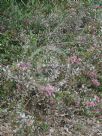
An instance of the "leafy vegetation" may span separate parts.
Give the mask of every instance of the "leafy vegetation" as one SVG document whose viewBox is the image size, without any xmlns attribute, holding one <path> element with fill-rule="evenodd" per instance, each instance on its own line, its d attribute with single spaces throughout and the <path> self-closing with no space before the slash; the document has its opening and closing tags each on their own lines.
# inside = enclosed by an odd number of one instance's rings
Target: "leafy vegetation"
<svg viewBox="0 0 102 136">
<path fill-rule="evenodd" d="M 72 0 L 22 0 L 1 0 L 0 3 L 1 7 L 0 12 L 0 84 L 0 136 L 14 136 L 12 135 L 23 136 L 48 136 L 46 135 L 59 136 L 76 136 L 101 135 L 102 133 L 102 83 L 102 62 L 101 27 L 101 17 L 102 5 L 101 1 L 95 0 L 82 0 L 78 1 Z"/>
</svg>

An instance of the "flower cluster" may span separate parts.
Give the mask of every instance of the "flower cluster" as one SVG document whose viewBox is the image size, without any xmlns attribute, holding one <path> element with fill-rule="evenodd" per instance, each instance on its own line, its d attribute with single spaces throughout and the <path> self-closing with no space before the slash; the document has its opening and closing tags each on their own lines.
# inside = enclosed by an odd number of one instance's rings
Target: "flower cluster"
<svg viewBox="0 0 102 136">
<path fill-rule="evenodd" d="M 97 87 L 101 86 L 100 85 L 100 83 L 97 79 L 93 79 L 91 80 L 93 85 Z"/>
<path fill-rule="evenodd" d="M 97 77 L 97 75 L 95 71 L 91 71 L 87 73 L 88 77 L 96 79 Z"/>
<path fill-rule="evenodd" d="M 87 108 L 93 107 L 97 106 L 100 101 L 100 98 L 99 97 L 95 95 L 91 100 L 86 102 L 85 104 Z"/>
<path fill-rule="evenodd" d="M 42 90 L 46 96 L 53 96 L 53 95 L 55 91 L 55 87 L 49 84 L 43 87 L 42 87 L 41 91 Z"/>
<path fill-rule="evenodd" d="M 79 58 L 76 56 L 71 56 L 70 58 L 70 62 L 73 64 L 79 64 L 81 62 L 81 58 Z"/>
<path fill-rule="evenodd" d="M 92 72 L 88 72 L 87 74 L 89 78 L 90 78 L 93 85 L 97 87 L 100 86 L 100 83 L 97 79 L 97 75 L 95 71 L 90 71 Z"/>
<path fill-rule="evenodd" d="M 17 64 L 17 66 L 20 70 L 24 71 L 28 70 L 31 66 L 29 63 L 21 62 Z"/>
</svg>

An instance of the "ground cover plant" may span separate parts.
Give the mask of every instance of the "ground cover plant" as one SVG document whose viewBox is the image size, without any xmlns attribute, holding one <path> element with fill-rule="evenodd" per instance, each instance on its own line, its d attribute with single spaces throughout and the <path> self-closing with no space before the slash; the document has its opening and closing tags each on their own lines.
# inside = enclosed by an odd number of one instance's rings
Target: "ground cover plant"
<svg viewBox="0 0 102 136">
<path fill-rule="evenodd" d="M 102 28 L 101 24 L 102 10 L 102 2 L 98 0 L 44 0 L 1 0 L 0 3 L 0 65 L 0 136 L 102 136 L 102 40 L 101 35 Z"/>
</svg>

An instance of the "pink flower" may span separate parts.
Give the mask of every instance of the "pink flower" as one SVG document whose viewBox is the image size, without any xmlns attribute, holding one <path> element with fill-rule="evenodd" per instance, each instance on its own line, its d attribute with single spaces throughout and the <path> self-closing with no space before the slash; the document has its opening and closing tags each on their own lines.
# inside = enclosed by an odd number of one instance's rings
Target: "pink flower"
<svg viewBox="0 0 102 136">
<path fill-rule="evenodd" d="M 95 101 L 99 103 L 100 102 L 100 98 L 96 95 L 94 97 Z"/>
<path fill-rule="evenodd" d="M 81 61 L 81 59 L 76 56 L 72 56 L 70 57 L 70 61 L 72 64 L 76 63 L 74 64 L 79 64 Z"/>
<path fill-rule="evenodd" d="M 93 85 L 97 87 L 100 86 L 100 82 L 96 79 L 93 79 L 91 80 Z"/>
<path fill-rule="evenodd" d="M 97 106 L 100 101 L 100 99 L 97 95 L 93 95 L 95 96 L 90 100 L 92 101 L 88 101 L 84 104 L 88 107 L 93 107 Z"/>
<path fill-rule="evenodd" d="M 50 96 L 52 96 L 54 94 L 55 90 L 54 86 L 53 86 L 49 84 L 48 85 L 42 88 L 42 89 L 45 94 L 45 95 Z"/>
<path fill-rule="evenodd" d="M 91 78 L 95 78 L 93 79 L 97 78 L 97 75 L 95 71 L 90 71 L 92 72 L 88 72 L 87 75 Z"/>
<path fill-rule="evenodd" d="M 96 6 L 96 9 L 101 9 L 102 7 L 102 6 Z"/>
<path fill-rule="evenodd" d="M 18 68 L 19 68 L 24 71 L 26 71 L 31 65 L 29 63 L 21 62 L 17 64 Z"/>
<path fill-rule="evenodd" d="M 91 101 L 90 103 L 88 100 L 88 103 L 87 101 L 85 105 L 88 107 L 95 107 L 97 105 L 96 102 Z"/>
</svg>

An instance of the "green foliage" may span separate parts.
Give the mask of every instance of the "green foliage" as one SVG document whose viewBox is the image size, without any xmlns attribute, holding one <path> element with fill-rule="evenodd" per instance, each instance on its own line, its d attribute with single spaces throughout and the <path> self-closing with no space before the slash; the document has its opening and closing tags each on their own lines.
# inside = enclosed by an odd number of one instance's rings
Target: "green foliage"
<svg viewBox="0 0 102 136">
<path fill-rule="evenodd" d="M 47 131 L 48 131 L 49 127 L 47 123 L 42 123 L 40 126 L 40 130 L 41 128 L 44 132 Z"/>
<path fill-rule="evenodd" d="M 102 97 L 102 85 L 98 87 L 92 85 L 90 77 L 87 77 L 88 70 L 95 69 L 100 76 L 96 79 L 102 84 L 101 71 L 101 57 L 102 52 L 100 51 L 101 47 L 99 42 L 101 33 L 100 30 L 100 25 L 99 21 L 101 20 L 100 13 L 100 9 L 95 10 L 95 6 L 100 6 L 102 3 L 94 0 L 82 0 L 78 1 L 72 0 L 1 0 L 0 19 L 1 26 L 0 27 L 0 79 L 1 77 L 0 86 L 0 97 L 5 103 L 7 102 L 10 106 L 7 108 L 13 112 L 13 106 L 18 113 L 22 109 L 25 111 L 35 117 L 35 122 L 38 121 L 37 127 L 35 129 L 42 130 L 46 132 L 50 128 L 49 124 L 43 122 L 44 120 L 44 115 L 46 114 L 57 112 L 58 118 L 60 118 L 60 108 L 63 107 L 61 110 L 65 108 L 65 112 L 70 107 L 75 110 L 80 110 L 74 112 L 76 113 L 81 112 L 80 115 L 84 115 L 91 116 L 95 115 L 91 109 L 87 109 L 83 104 L 84 99 L 89 95 L 92 95 L 100 93 L 100 97 Z M 19 135 L 30 135 L 29 127 L 26 127 L 26 115 L 24 114 L 21 120 L 20 125 L 21 125 L 18 131 Z M 46 88 L 46 84 L 51 84 L 55 87 L 55 91 L 53 95 L 53 99 L 54 100 L 50 101 L 50 97 L 45 96 L 44 88 Z M 70 57 L 74 55 L 81 59 L 80 64 L 72 63 L 71 64 Z M 80 124 L 76 124 L 74 130 L 79 131 L 82 129 Z M 14 104 L 9 103 L 10 97 L 15 97 Z M 31 129 L 32 133 L 31 135 L 36 135 L 33 131 L 33 126 Z M 51 89 L 50 87 L 47 87 L 48 94 Z M 19 120 L 16 117 L 15 122 Z M 30 125 L 33 123 L 29 122 L 27 123 Z M 94 44 L 98 46 L 94 48 Z M 53 118 L 56 120 L 57 116 Z M 58 105 L 61 103 L 64 105 Z M 39 119 L 36 119 L 38 115 Z M 41 112 L 38 114 L 39 110 Z M 73 111 L 70 112 L 73 114 Z M 18 126 L 14 127 L 19 128 Z M 58 88 L 58 92 L 56 91 Z M 0 112 L 2 112 L 1 108 Z M 16 97 L 18 100 L 17 102 Z"/>
<path fill-rule="evenodd" d="M 0 50 L 0 63 L 8 65 L 6 64 L 12 64 L 13 61 L 18 61 L 16 60 L 20 59 L 22 50 L 22 48 L 19 41 L 17 40 L 15 40 L 11 38 L 10 37 L 9 35 L 5 36 L 7 35 L 2 35 L 1 33 L 0 41 L 1 39 Z"/>
<path fill-rule="evenodd" d="M 10 97 L 13 97 L 13 94 L 16 87 L 16 82 L 14 81 L 6 80 L 1 84 L 0 93 L 0 97 L 4 99 L 2 100 L 5 100 Z"/>
</svg>

